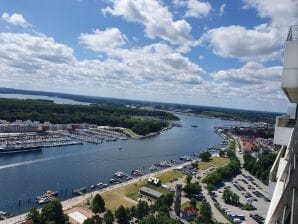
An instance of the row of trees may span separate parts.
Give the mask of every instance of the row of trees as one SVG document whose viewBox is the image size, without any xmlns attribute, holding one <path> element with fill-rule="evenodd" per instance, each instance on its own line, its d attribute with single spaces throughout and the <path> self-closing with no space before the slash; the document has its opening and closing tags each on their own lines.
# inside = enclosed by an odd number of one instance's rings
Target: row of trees
<svg viewBox="0 0 298 224">
<path fill-rule="evenodd" d="M 59 224 L 63 224 L 68 221 L 68 216 L 63 213 L 62 206 L 60 202 L 56 200 L 54 200 L 43 207 L 40 213 L 36 208 L 32 208 L 29 212 L 27 216 L 27 220 L 30 220 L 34 222 L 34 224 L 43 224 L 52 223 Z"/>
<path fill-rule="evenodd" d="M 151 215 L 147 217 L 142 220 L 141 220 L 140 224 L 178 224 L 180 223 L 176 220 L 170 218 L 166 215 L 162 214 L 158 214 L 157 216 Z"/>
<path fill-rule="evenodd" d="M 95 221 L 94 219 L 87 219 L 84 224 L 99 224 L 104 222 L 106 224 L 112 224 L 115 218 L 119 224 L 127 224 L 132 218 L 136 218 L 143 221 L 141 223 L 147 224 L 147 223 L 163 223 L 176 224 L 177 222 L 169 217 L 170 208 L 173 202 L 173 194 L 170 193 L 162 196 L 161 198 L 157 199 L 155 203 L 150 206 L 144 201 L 139 201 L 137 205 L 129 208 L 125 208 L 125 207 L 121 205 L 116 210 L 114 215 L 109 209 L 105 213 L 103 219 L 99 218 Z M 94 213 L 103 213 L 106 209 L 104 200 L 98 193 L 94 198 L 90 207 Z M 157 216 L 154 214 L 158 214 Z M 155 220 L 154 222 L 151 220 Z M 168 220 L 165 222 L 163 221 Z"/>
<path fill-rule="evenodd" d="M 230 179 L 238 174 L 239 174 L 241 166 L 240 162 L 236 156 L 234 150 L 235 152 L 235 143 L 236 142 L 232 141 L 226 150 L 226 155 L 230 158 L 230 162 L 226 165 L 217 169 L 213 172 L 207 175 L 203 180 L 203 182 L 207 184 L 207 187 L 209 191 L 213 190 L 216 186 L 220 185 L 222 182 Z"/>
<path fill-rule="evenodd" d="M 198 211 L 197 217 L 195 218 L 194 223 L 201 224 L 214 224 L 214 220 L 213 222 L 211 215 L 212 216 L 211 208 L 210 204 L 204 199 L 197 207 L 197 203 L 196 196 L 200 195 L 202 191 L 202 188 L 199 182 L 191 182 L 192 180 L 192 176 L 193 175 L 189 174 L 186 177 L 186 184 L 183 189 L 183 190 L 186 194 L 187 197 L 191 198 L 190 205 L 192 207 L 196 209 L 199 208 Z"/>
<path fill-rule="evenodd" d="M 153 205 L 149 206 L 145 201 L 139 201 L 137 205 L 138 206 L 133 206 L 130 208 L 126 208 L 121 205 L 115 212 L 115 216 L 119 224 L 127 224 L 132 218 L 136 218 L 140 220 L 142 224 L 157 223 L 163 223 L 176 224 L 177 222 L 169 217 L 169 214 L 170 208 L 173 202 L 173 194 L 168 194 L 164 195 L 160 198 L 156 200 L 156 201 Z"/>
<path fill-rule="evenodd" d="M 244 157 L 244 163 L 243 167 L 253 175 L 262 181 L 263 183 L 268 184 L 270 170 L 275 160 L 276 156 L 276 154 L 269 152 L 264 151 L 262 154 L 259 154 L 258 159 L 249 154 L 245 154 Z"/>
<path fill-rule="evenodd" d="M 78 105 L 56 104 L 51 101 L 39 100 L 28 100 L 6 99 L 0 99 L 0 118 L 10 121 L 21 120 L 36 120 L 42 122 L 48 121 L 52 123 L 87 123 L 106 126 L 123 127 L 131 129 L 138 134 L 143 135 L 153 132 L 157 132 L 168 125 L 167 120 L 177 120 L 177 117 L 170 113 L 160 111 L 136 109 L 118 106 L 82 105 Z M 147 119 L 141 119 L 138 117 L 147 117 Z"/>
</svg>

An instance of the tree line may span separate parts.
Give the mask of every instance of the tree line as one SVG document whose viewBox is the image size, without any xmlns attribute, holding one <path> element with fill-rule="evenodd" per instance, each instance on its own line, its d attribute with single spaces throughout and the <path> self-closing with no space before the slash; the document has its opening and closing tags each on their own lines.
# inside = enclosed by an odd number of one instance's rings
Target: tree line
<svg viewBox="0 0 298 224">
<path fill-rule="evenodd" d="M 277 154 L 265 151 L 264 152 L 259 154 L 258 159 L 249 154 L 244 154 L 244 163 L 243 167 L 248 171 L 254 176 L 261 180 L 263 183 L 268 184 L 270 170 L 275 160 Z"/>
<path fill-rule="evenodd" d="M 93 104 L 91 105 L 80 105 L 58 104 L 53 103 L 53 101 L 43 100 L 30 100 L 8 99 L 0 99 L 0 118 L 12 122 L 16 120 L 28 120 L 44 122 L 48 121 L 52 123 L 68 124 L 69 123 L 88 123 L 98 125 L 128 128 L 141 135 L 145 135 L 153 132 L 157 132 L 168 125 L 168 120 L 178 120 L 179 118 L 172 114 L 164 111 L 146 110 L 134 108 L 130 108 L 119 106 L 108 105 L 102 106 Z"/>
<path fill-rule="evenodd" d="M 226 165 L 222 167 L 218 168 L 213 172 L 207 175 L 203 180 L 203 182 L 207 184 L 207 187 L 210 192 L 212 190 L 221 184 L 222 182 L 230 179 L 238 174 L 239 174 L 241 166 L 240 162 L 236 156 L 235 153 L 235 141 L 231 141 L 229 145 L 225 151 L 225 154 L 230 158 L 230 162 Z"/>
</svg>

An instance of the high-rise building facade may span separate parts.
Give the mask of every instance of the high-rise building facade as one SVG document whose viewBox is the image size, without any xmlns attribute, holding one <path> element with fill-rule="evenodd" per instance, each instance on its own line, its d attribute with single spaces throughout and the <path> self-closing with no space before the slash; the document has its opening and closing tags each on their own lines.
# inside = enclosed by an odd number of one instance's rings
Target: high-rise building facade
<svg viewBox="0 0 298 224">
<path fill-rule="evenodd" d="M 265 223 L 268 224 L 298 224 L 298 170 L 297 166 L 298 152 L 298 124 L 297 119 L 298 87 L 298 26 L 290 26 L 285 46 L 283 71 L 282 76 L 281 87 L 287 97 L 294 108 L 288 115 L 277 117 L 275 126 L 274 143 L 281 146 L 274 164 L 271 169 L 269 179 L 269 194 L 271 197 L 271 201 Z"/>
</svg>

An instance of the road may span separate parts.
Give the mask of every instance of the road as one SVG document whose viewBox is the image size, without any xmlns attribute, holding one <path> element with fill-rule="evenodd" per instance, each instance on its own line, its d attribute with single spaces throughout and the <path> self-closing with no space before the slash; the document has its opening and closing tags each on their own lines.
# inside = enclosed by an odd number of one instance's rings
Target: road
<svg viewBox="0 0 298 224">
<path fill-rule="evenodd" d="M 206 186 L 205 186 L 203 187 L 202 188 L 202 193 L 204 197 L 205 197 L 209 204 L 210 204 L 213 218 L 214 218 L 219 222 L 226 223 L 230 223 L 230 222 L 215 206 L 213 201 L 206 188 Z M 203 179 L 209 172 L 211 172 L 212 167 L 210 167 L 205 170 L 200 170 L 197 176 L 196 177 L 200 176 L 199 181 Z M 197 178 L 193 178 L 192 182 L 198 181 L 198 179 Z"/>
<path fill-rule="evenodd" d="M 225 223 L 230 223 L 230 221 L 226 219 L 223 215 L 215 206 L 213 201 L 208 193 L 208 192 L 204 187 L 202 191 L 202 192 L 204 196 L 210 205 L 211 205 L 212 215 L 218 222 Z"/>
</svg>

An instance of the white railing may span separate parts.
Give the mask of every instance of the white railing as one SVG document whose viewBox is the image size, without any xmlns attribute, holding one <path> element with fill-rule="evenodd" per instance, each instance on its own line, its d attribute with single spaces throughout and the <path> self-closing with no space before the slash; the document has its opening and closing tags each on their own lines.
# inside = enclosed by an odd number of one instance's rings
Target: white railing
<svg viewBox="0 0 298 224">
<path fill-rule="evenodd" d="M 283 224 L 286 217 L 284 216 L 290 217 L 290 224 L 294 224 L 294 216 L 297 216 L 297 209 L 295 206 L 297 203 L 297 196 L 295 195 L 295 191 L 297 187 L 298 180 L 296 180 L 298 175 L 298 170 L 296 169 L 297 165 L 298 141 L 298 125 L 296 124 L 289 143 L 284 156 L 284 161 L 287 163 L 282 168 L 280 175 L 276 175 L 276 184 L 270 206 L 268 212 L 265 224 L 274 223 L 279 223 Z M 272 172 L 270 176 L 274 177 L 276 167 L 270 171 Z M 281 159 L 281 154 L 275 159 Z"/>
</svg>

